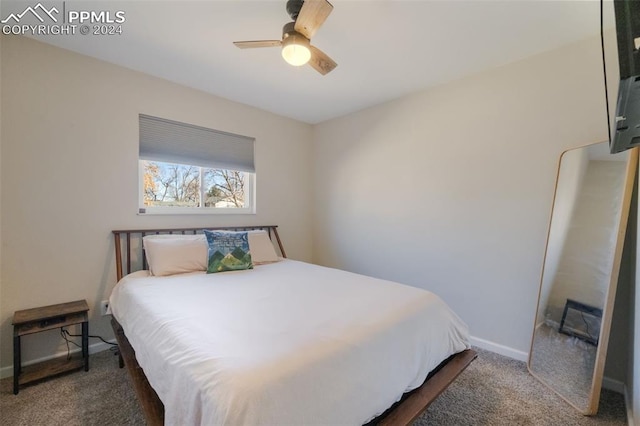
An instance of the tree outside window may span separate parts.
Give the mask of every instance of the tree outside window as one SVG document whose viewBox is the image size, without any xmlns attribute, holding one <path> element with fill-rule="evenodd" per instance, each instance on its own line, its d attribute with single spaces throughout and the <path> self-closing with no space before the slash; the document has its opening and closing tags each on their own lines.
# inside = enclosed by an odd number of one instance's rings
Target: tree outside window
<svg viewBox="0 0 640 426">
<path fill-rule="evenodd" d="M 246 195 L 247 173 L 241 171 L 209 168 L 190 165 L 174 164 L 155 161 L 140 160 L 143 172 L 142 181 L 143 202 L 145 207 L 179 207 L 196 208 L 200 207 L 222 209 L 240 209 L 248 207 Z"/>
</svg>

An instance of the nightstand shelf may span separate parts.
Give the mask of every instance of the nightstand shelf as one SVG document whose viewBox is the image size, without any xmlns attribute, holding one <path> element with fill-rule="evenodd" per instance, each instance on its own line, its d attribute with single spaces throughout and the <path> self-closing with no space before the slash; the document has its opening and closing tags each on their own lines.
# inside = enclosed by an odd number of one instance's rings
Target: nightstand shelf
<svg viewBox="0 0 640 426">
<path fill-rule="evenodd" d="M 71 302 L 18 311 L 15 312 L 12 323 L 14 327 L 14 362 L 13 393 L 18 394 L 20 385 L 33 382 L 65 372 L 84 368 L 85 372 L 89 370 L 88 349 L 88 306 L 85 300 Z M 82 357 L 72 357 L 69 361 L 65 358 L 57 358 L 23 368 L 21 364 L 21 337 L 25 335 L 68 326 L 81 323 L 82 329 Z"/>
</svg>

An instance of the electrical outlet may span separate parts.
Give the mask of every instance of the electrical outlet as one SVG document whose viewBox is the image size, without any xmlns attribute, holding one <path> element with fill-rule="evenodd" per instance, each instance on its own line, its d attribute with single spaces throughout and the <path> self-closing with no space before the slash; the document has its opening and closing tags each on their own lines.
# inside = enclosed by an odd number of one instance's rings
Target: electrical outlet
<svg viewBox="0 0 640 426">
<path fill-rule="evenodd" d="M 109 305 L 109 301 L 107 300 L 103 300 L 100 304 L 101 315 L 103 316 L 107 315 L 107 310 Z"/>
</svg>

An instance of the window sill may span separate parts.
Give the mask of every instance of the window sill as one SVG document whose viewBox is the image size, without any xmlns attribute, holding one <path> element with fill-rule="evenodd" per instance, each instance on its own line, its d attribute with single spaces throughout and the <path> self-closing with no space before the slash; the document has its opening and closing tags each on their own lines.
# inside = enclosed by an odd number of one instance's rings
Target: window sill
<svg viewBox="0 0 640 426">
<path fill-rule="evenodd" d="M 170 215 L 256 215 L 255 211 L 247 209 L 243 209 L 199 208 L 171 208 L 167 209 L 161 208 L 146 208 L 145 212 L 138 211 L 136 215 L 141 216 Z"/>
</svg>

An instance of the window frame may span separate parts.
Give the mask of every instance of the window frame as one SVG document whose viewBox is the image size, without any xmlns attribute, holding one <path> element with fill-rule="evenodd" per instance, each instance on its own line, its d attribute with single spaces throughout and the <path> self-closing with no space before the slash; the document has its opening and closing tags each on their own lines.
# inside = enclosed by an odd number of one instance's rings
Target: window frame
<svg viewBox="0 0 640 426">
<path fill-rule="evenodd" d="M 138 158 L 138 215 L 200 215 L 204 214 L 213 215 L 225 214 L 238 215 L 256 214 L 255 184 L 256 178 L 256 173 L 242 171 L 245 177 L 245 202 L 248 206 L 241 208 L 236 208 L 206 207 L 204 202 L 203 169 L 212 169 L 215 167 L 207 167 L 192 165 L 199 168 L 200 194 L 200 206 L 190 207 L 160 206 L 145 206 L 144 201 L 144 174 L 145 172 L 143 164 L 146 160 Z M 179 164 L 177 163 L 166 163 L 169 164 Z"/>
</svg>

